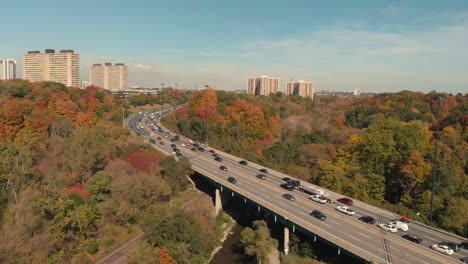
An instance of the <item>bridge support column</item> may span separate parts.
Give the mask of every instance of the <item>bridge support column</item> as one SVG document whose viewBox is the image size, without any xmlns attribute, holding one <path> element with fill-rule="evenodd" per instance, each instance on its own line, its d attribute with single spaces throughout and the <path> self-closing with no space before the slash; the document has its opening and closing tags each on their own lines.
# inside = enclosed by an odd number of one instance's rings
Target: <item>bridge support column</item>
<svg viewBox="0 0 468 264">
<path fill-rule="evenodd" d="M 288 255 L 289 251 L 289 231 L 288 227 L 285 227 L 284 230 L 284 249 L 285 255 Z"/>
<path fill-rule="evenodd" d="M 222 204 L 220 191 L 221 190 L 217 189 L 215 191 L 215 213 L 216 215 L 220 213 L 222 209 Z"/>
</svg>

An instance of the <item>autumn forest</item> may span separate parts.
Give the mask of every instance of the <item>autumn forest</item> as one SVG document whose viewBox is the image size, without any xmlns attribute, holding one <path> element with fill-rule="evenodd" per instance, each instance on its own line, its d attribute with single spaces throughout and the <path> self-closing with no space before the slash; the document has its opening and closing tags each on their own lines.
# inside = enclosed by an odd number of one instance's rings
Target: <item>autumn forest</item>
<svg viewBox="0 0 468 264">
<path fill-rule="evenodd" d="M 208 88 L 202 91 L 182 91 L 166 88 L 159 96 L 135 95 L 125 100 L 104 90 L 91 86 L 86 89 L 71 88 L 54 82 L 33 82 L 17 79 L 0 82 L 0 263 L 93 263 L 143 231 L 146 235 L 144 241 L 129 255 L 129 263 L 199 263 L 205 263 L 222 236 L 222 228 L 227 220 L 225 215 L 214 216 L 210 198 L 205 203 L 185 204 L 197 195 L 187 176 L 193 173 L 189 160 L 164 155 L 122 126 L 123 118 L 142 110 L 183 103 L 183 107 L 163 118 L 164 125 L 173 131 L 246 159 L 360 200 L 371 203 L 428 224 L 467 237 L 468 230 L 468 96 L 460 94 L 425 93 L 405 91 L 360 98 L 348 98 L 332 96 L 316 96 L 313 100 L 296 96 L 286 97 L 280 93 L 267 96 L 254 96 Z M 437 175 L 433 222 L 428 221 L 433 172 Z M 434 171 L 435 156 L 438 164 Z"/>
<path fill-rule="evenodd" d="M 419 221 L 466 236 L 468 232 L 468 155 L 468 96 L 460 94 L 455 95 L 404 91 L 397 93 L 386 93 L 364 98 L 347 98 L 332 96 L 317 96 L 313 101 L 308 98 L 284 96 L 280 93 L 259 97 L 210 89 L 196 92 L 189 98 L 188 105 L 164 119 L 167 126 L 178 132 L 203 142 L 206 137 L 209 144 L 244 158 L 354 198 L 377 205 Z M 434 222 L 428 222 L 436 141 L 437 134 L 439 138 L 437 153 L 438 161 L 436 171 L 436 193 L 434 201 Z"/>
</svg>

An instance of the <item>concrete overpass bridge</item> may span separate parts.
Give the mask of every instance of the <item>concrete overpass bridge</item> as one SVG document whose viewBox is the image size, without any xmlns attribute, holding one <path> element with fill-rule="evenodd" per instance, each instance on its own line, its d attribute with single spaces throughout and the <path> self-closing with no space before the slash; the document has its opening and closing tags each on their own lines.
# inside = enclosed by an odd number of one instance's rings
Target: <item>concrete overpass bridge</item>
<svg viewBox="0 0 468 264">
<path fill-rule="evenodd" d="M 171 142 L 172 135 L 165 128 L 163 133 L 151 131 L 150 124 L 160 121 L 150 120 L 146 114 L 131 116 L 126 123 L 130 128 L 152 143 L 154 147 L 168 154 L 174 154 L 171 145 L 175 143 L 180 152 L 191 161 L 193 169 L 201 174 L 216 186 L 215 195 L 215 206 L 217 210 L 222 210 L 222 197 L 231 196 L 238 196 L 246 203 L 250 203 L 254 205 L 260 210 L 268 212 L 277 221 L 284 225 L 284 238 L 283 249 L 287 254 L 289 250 L 289 233 L 294 232 L 301 232 L 309 235 L 313 241 L 320 240 L 333 246 L 337 249 L 337 254 L 348 254 L 358 259 L 364 263 L 402 263 L 406 264 L 421 263 L 460 263 L 459 259 L 468 255 L 465 248 L 451 256 L 447 256 L 430 249 L 430 245 L 446 241 L 460 242 L 466 239 L 417 223 L 411 223 L 409 232 L 390 233 L 380 229 L 375 225 L 371 225 L 358 220 L 360 216 L 372 216 L 380 223 L 386 223 L 397 217 L 393 213 L 359 201 L 354 201 L 352 208 L 356 213 L 352 217 L 335 211 L 336 206 L 342 205 L 334 202 L 343 195 L 327 190 L 332 203 L 320 204 L 309 200 L 307 194 L 295 191 L 290 192 L 279 187 L 285 177 L 292 177 L 276 171 L 269 170 L 264 181 L 256 177 L 264 167 L 249 161 L 247 166 L 239 164 L 240 158 L 215 150 L 223 158 L 222 162 L 215 161 L 209 147 L 204 144 L 205 152 L 195 152 L 183 145 L 188 139 L 182 137 L 179 141 Z M 423 243 L 417 244 L 402 238 L 405 233 L 415 234 L 424 239 Z M 309 214 L 314 210 L 319 210 L 327 216 L 327 220 L 320 221 Z M 287 193 L 294 195 L 296 201 L 291 201 L 281 197 Z M 234 177 L 237 181 L 236 185 L 227 181 L 228 177 Z M 143 129 L 135 129 L 139 121 L 142 125 Z M 221 165 L 226 167 L 227 171 L 220 170 Z"/>
</svg>

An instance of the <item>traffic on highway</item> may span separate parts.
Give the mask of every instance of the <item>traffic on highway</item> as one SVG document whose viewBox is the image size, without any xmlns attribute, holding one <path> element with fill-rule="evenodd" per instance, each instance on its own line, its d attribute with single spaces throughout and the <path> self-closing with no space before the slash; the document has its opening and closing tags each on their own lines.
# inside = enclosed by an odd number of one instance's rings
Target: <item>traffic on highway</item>
<svg viewBox="0 0 468 264">
<path fill-rule="evenodd" d="M 148 140 L 152 145 L 166 153 L 179 157 L 186 156 L 191 162 L 194 169 L 205 175 L 214 179 L 234 191 L 252 199 L 306 229 L 353 253 L 366 259 L 386 263 L 460 263 L 468 258 L 468 250 L 462 246 L 467 244 L 465 239 L 443 232 L 409 220 L 393 213 L 322 188 L 308 183 L 304 185 L 298 180 L 290 176 L 211 148 L 205 144 L 198 143 L 170 132 L 160 123 L 160 118 L 165 114 L 173 110 L 177 107 L 138 113 L 127 120 L 127 124 L 133 132 Z"/>
</svg>

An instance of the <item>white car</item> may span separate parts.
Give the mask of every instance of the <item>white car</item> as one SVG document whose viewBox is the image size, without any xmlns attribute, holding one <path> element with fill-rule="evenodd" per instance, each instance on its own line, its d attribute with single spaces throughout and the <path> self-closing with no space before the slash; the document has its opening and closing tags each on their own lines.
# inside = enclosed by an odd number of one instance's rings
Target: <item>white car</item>
<svg viewBox="0 0 468 264">
<path fill-rule="evenodd" d="M 390 225 L 395 225 L 397 229 L 398 229 L 405 232 L 409 230 L 409 228 L 408 224 L 398 220 L 399 219 L 396 219 L 389 222 Z"/>
<path fill-rule="evenodd" d="M 346 206 L 339 206 L 334 209 L 342 213 L 346 214 L 350 216 L 356 213 L 355 212 L 355 211 Z"/>
<path fill-rule="evenodd" d="M 394 233 L 398 231 L 395 225 L 387 224 L 379 224 L 379 227 L 384 230 L 390 232 Z"/>
<path fill-rule="evenodd" d="M 321 204 L 323 204 L 327 202 L 327 199 L 322 197 L 323 196 L 317 195 L 312 195 L 308 198 L 310 199 Z"/>
<path fill-rule="evenodd" d="M 452 255 L 454 253 L 453 249 L 452 249 L 446 245 L 439 244 L 435 244 L 431 246 L 431 250 L 432 249 L 436 251 L 440 252 L 447 255 Z"/>
</svg>

